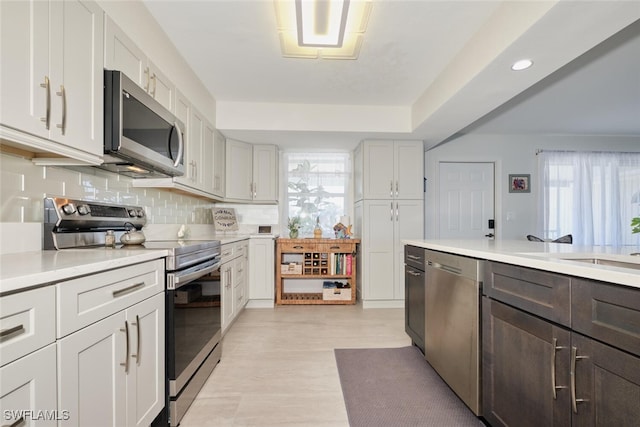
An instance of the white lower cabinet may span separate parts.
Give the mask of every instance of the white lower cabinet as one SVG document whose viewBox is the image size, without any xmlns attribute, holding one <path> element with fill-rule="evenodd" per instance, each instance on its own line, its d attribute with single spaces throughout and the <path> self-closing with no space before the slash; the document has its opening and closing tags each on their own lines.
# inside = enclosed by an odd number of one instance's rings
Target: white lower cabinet
<svg viewBox="0 0 640 427">
<path fill-rule="evenodd" d="M 2 416 L 2 426 L 35 426 L 40 427 L 57 425 L 58 420 L 64 420 L 70 413 L 63 407 L 59 411 L 56 399 L 56 344 L 53 343 L 0 368 L 0 416 Z"/>
<path fill-rule="evenodd" d="M 249 272 L 248 301 L 248 306 L 253 307 L 273 307 L 275 294 L 274 285 L 274 238 L 251 238 L 249 244 L 249 258 L 251 261 Z"/>
<path fill-rule="evenodd" d="M 399 307 L 404 306 L 404 271 L 402 239 L 421 239 L 423 235 L 423 200 L 364 200 L 355 204 L 355 216 L 356 234 L 362 235 L 361 254 L 358 258 L 358 289 L 365 308 L 388 307 Z"/>
<path fill-rule="evenodd" d="M 220 283 L 222 307 L 222 335 L 225 333 L 242 310 L 246 304 L 247 300 L 247 281 L 249 266 L 249 252 L 247 239 L 241 241 L 233 242 L 222 245 L 222 257 L 220 269 Z"/>
<path fill-rule="evenodd" d="M 69 411 L 70 417 L 61 425 L 78 426 L 148 426 L 164 406 L 164 294 L 159 294 L 63 338 L 58 342 L 59 388 L 59 407 Z"/>
</svg>

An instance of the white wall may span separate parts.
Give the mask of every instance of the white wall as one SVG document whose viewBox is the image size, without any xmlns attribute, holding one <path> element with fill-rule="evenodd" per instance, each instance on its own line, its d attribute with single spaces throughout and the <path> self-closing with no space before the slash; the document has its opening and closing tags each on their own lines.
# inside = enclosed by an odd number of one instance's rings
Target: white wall
<svg viewBox="0 0 640 427">
<path fill-rule="evenodd" d="M 427 180 L 425 199 L 425 238 L 438 238 L 437 210 L 438 166 L 439 162 L 495 162 L 495 205 L 496 237 L 506 239 L 525 239 L 526 234 L 532 234 L 535 230 L 539 191 L 537 181 L 537 150 L 609 151 L 640 151 L 640 137 L 568 136 L 509 135 L 468 134 L 425 152 L 425 176 Z M 508 174 L 531 174 L 531 193 L 508 193 Z"/>
</svg>

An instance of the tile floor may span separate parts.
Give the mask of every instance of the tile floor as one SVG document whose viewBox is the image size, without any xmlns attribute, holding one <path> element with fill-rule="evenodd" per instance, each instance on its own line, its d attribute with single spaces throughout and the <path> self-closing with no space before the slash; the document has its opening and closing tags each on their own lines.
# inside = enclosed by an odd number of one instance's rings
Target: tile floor
<svg viewBox="0 0 640 427">
<path fill-rule="evenodd" d="M 181 427 L 254 426 L 299 426 L 309 427 L 324 426 L 349 427 L 333 350 L 337 348 L 364 348 L 397 347 L 410 345 L 410 340 L 404 331 L 404 309 L 362 309 L 361 305 L 349 306 L 281 306 L 274 309 L 245 309 L 224 336 L 222 359 L 181 422 Z"/>
</svg>

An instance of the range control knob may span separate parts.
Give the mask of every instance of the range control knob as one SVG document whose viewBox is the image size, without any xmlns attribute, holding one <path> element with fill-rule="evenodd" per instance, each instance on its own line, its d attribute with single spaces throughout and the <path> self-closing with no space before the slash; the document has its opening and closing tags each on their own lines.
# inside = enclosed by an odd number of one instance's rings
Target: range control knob
<svg viewBox="0 0 640 427">
<path fill-rule="evenodd" d="M 76 211 L 74 206 L 70 203 L 66 204 L 61 207 L 62 212 L 67 215 L 71 215 L 75 213 Z"/>
<path fill-rule="evenodd" d="M 146 215 L 145 214 L 143 209 L 138 209 L 136 212 L 137 217 L 142 218 Z"/>
<path fill-rule="evenodd" d="M 79 215 L 86 215 L 90 213 L 91 211 L 89 206 L 87 205 L 80 205 L 77 210 L 78 210 Z"/>
</svg>

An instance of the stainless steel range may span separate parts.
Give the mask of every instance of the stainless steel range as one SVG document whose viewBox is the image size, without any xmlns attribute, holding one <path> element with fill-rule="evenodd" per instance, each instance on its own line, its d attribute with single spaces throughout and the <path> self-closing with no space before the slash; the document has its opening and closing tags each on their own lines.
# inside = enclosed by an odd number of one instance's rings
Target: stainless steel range
<svg viewBox="0 0 640 427">
<path fill-rule="evenodd" d="M 198 241 L 166 240 L 162 241 L 147 241 L 139 245 L 127 245 L 127 249 L 168 250 L 166 261 L 166 355 L 167 393 L 166 412 L 153 425 L 177 425 L 221 357 L 221 309 L 219 269 L 221 256 L 220 242 L 216 240 Z M 43 246 L 44 250 L 69 249 L 119 250 L 123 245 L 106 246 L 107 232 L 115 234 L 115 241 L 119 242 L 122 235 L 128 232 L 141 230 L 146 222 L 146 213 L 142 207 L 111 204 L 63 198 L 45 198 L 44 203 L 44 217 Z"/>
</svg>

